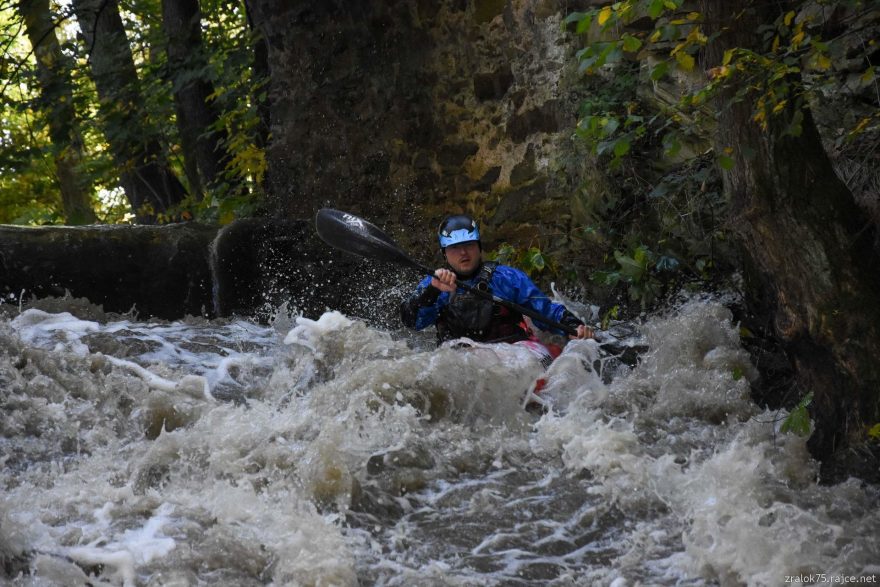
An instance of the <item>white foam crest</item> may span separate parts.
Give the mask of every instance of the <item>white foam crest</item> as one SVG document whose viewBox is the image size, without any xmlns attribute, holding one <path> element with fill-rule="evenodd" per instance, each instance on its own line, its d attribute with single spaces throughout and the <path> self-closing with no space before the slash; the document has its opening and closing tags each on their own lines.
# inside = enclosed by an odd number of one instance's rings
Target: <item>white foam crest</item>
<svg viewBox="0 0 880 587">
<path fill-rule="evenodd" d="M 182 494 L 191 506 L 203 509 L 239 543 L 258 543 L 271 550 L 271 559 L 276 562 L 271 577 L 275 585 L 357 585 L 353 556 L 346 545 L 340 531 L 338 515 L 320 515 L 312 504 L 287 488 L 266 492 L 258 492 L 248 484 L 230 484 L 220 480 L 210 485 L 208 491 Z"/>
<path fill-rule="evenodd" d="M 366 362 L 401 356 L 411 353 L 405 342 L 393 340 L 389 333 L 369 327 L 364 322 L 350 319 L 338 312 L 325 312 L 317 321 L 299 316 L 296 320 L 297 325 L 285 336 L 284 343 L 290 346 L 295 354 L 294 362 L 300 365 L 297 370 L 300 377 L 309 376 L 303 383 L 309 384 L 313 381 L 343 378 L 345 374 L 358 368 Z"/>
<path fill-rule="evenodd" d="M 772 438 L 772 427 L 754 420 L 741 426 L 735 437 L 705 461 L 681 472 L 674 472 L 665 478 L 658 476 L 655 487 L 677 515 L 689 522 L 682 536 L 686 551 L 677 561 L 687 571 L 723 581 L 759 585 L 778 584 L 781 577 L 815 573 L 841 576 L 868 573 L 867 567 L 875 559 L 871 553 L 880 552 L 880 539 L 868 530 L 880 521 L 878 511 L 856 517 L 836 510 L 841 491 L 855 502 L 868 503 L 878 498 L 876 489 L 862 488 L 855 482 L 839 487 L 822 487 L 815 484 L 816 468 L 807 453 L 804 439 L 791 435 Z"/>
<path fill-rule="evenodd" d="M 150 388 L 167 392 L 182 392 L 193 397 L 202 397 L 209 401 L 213 400 L 208 383 L 205 377 L 194 375 L 186 375 L 178 381 L 174 381 L 164 378 L 133 362 L 108 356 L 108 361 L 133 373 L 142 379 Z"/>
<path fill-rule="evenodd" d="M 336 310 L 322 314 L 317 321 L 301 316 L 296 317 L 296 326 L 285 336 L 284 344 L 300 344 L 317 353 L 318 351 L 312 341 L 317 338 L 347 330 L 356 323 Z"/>
<path fill-rule="evenodd" d="M 162 504 L 141 528 L 124 530 L 115 540 L 107 542 L 105 536 L 110 533 L 110 519 L 104 508 L 97 511 L 95 517 L 97 524 L 102 527 L 99 531 L 102 536 L 88 545 L 64 548 L 61 553 L 80 563 L 91 565 L 103 565 L 111 568 L 110 577 L 120 579 L 124 586 L 136 585 L 136 568 L 151 563 L 154 559 L 166 556 L 176 545 L 174 539 L 160 534 L 164 527 L 170 523 L 173 507 L 169 504 Z"/>
<path fill-rule="evenodd" d="M 20 314 L 9 323 L 23 341 L 28 344 L 51 348 L 57 351 L 70 347 L 71 351 L 81 356 L 88 354 L 88 347 L 79 341 L 85 335 L 99 330 L 99 325 L 95 322 L 78 319 L 68 312 L 54 314 L 36 309 L 28 309 Z"/>
<path fill-rule="evenodd" d="M 675 315 L 668 318 L 651 320 L 643 328 L 650 349 L 634 373 L 633 381 L 626 381 L 627 386 L 646 386 L 653 391 L 646 407 L 655 417 L 686 416 L 697 417 L 716 422 L 732 417 L 741 419 L 754 415 L 757 410 L 749 396 L 749 382 L 756 379 L 757 373 L 746 352 L 740 345 L 738 330 L 731 322 L 731 312 L 721 304 L 701 301 L 692 301 L 683 305 Z"/>
<path fill-rule="evenodd" d="M 603 394 L 585 386 L 563 415 L 549 414 L 539 422 L 535 446 L 537 451 L 560 451 L 568 471 L 590 470 L 600 483 L 595 489 L 627 512 L 662 502 L 672 510 L 671 525 L 656 530 L 681 532 L 686 551 L 652 563 L 659 569 L 681 576 L 699 575 L 726 584 L 770 585 L 780 583 L 783 577 L 811 571 L 852 575 L 866 568 L 872 552 L 879 552 L 880 538 L 852 549 L 852 545 L 880 520 L 875 508 L 866 519 L 841 521 L 832 513 L 837 489 L 816 486 L 816 467 L 809 458 L 803 439 L 790 435 L 776 436 L 774 413 L 761 416 L 748 399 L 748 381 L 754 375 L 727 310 L 715 303 L 695 302 L 684 305 L 678 315 L 649 322 L 645 328 L 651 349 L 630 377 L 615 380 Z M 875 490 L 864 490 L 857 500 L 868 503 Z"/>
</svg>

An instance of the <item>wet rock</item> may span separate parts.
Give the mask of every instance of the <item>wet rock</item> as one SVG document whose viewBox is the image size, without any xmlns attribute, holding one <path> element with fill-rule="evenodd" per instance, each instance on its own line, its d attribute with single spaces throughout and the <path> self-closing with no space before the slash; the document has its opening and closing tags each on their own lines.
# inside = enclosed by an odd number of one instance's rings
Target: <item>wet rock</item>
<svg viewBox="0 0 880 587">
<path fill-rule="evenodd" d="M 501 170 L 501 166 L 497 166 L 490 169 L 477 181 L 472 186 L 473 190 L 480 191 L 488 191 L 500 176 Z"/>
<path fill-rule="evenodd" d="M 535 107 L 527 108 L 522 111 L 511 116 L 507 124 L 507 131 L 512 140 L 516 142 L 523 142 L 529 135 L 540 132 L 553 133 L 562 129 L 564 124 L 560 101 L 551 99 Z"/>
<path fill-rule="evenodd" d="M 429 469 L 433 468 L 436 464 L 433 455 L 424 447 L 420 446 L 416 446 L 372 456 L 367 463 L 367 471 L 371 474 L 377 474 L 389 468 L 406 468 Z"/>
<path fill-rule="evenodd" d="M 535 152 L 533 144 L 528 146 L 523 160 L 516 164 L 510 172 L 510 184 L 513 186 L 523 183 L 535 177 L 536 173 L 535 158 Z"/>
<path fill-rule="evenodd" d="M 524 185 L 506 193 L 499 202 L 491 219 L 492 224 L 499 225 L 514 221 L 527 222 L 535 220 L 536 214 L 535 206 L 545 198 L 548 187 L 547 180 L 538 180 L 530 184 Z"/>
<path fill-rule="evenodd" d="M 477 153 L 479 149 L 478 144 L 471 142 L 460 142 L 458 143 L 449 143 L 442 146 L 437 156 L 438 163 L 444 168 L 461 166 L 467 158 Z"/>
<path fill-rule="evenodd" d="M 506 93 L 515 80 L 509 64 L 491 72 L 481 73 L 476 73 L 473 77 L 473 85 L 474 93 L 478 100 L 484 101 L 501 99 Z"/>
</svg>

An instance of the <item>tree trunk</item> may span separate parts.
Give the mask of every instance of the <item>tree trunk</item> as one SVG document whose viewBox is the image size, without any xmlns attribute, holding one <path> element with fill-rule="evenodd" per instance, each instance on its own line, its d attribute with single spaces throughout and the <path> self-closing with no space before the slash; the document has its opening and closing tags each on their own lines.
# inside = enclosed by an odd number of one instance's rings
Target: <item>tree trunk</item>
<svg viewBox="0 0 880 587">
<path fill-rule="evenodd" d="M 73 102 L 73 94 L 69 76 L 70 66 L 62 52 L 55 33 L 55 26 L 49 9 L 49 0 L 22 0 L 19 6 L 35 56 L 41 95 L 40 106 L 48 121 L 49 133 L 52 143 L 56 172 L 62 199 L 62 208 L 66 223 L 73 225 L 94 223 L 97 219 L 91 205 L 89 196 L 91 191 L 88 179 L 78 171 L 83 157 L 83 144 L 76 127 L 77 119 Z"/>
<path fill-rule="evenodd" d="M 413 152 L 400 146 L 402 140 L 412 139 L 436 147 L 427 58 L 431 40 L 406 3 L 361 2 L 348 3 L 337 0 L 247 0 L 248 13 L 267 46 L 271 80 L 268 90 L 271 107 L 271 141 L 267 150 L 267 204 L 276 214 L 310 219 L 318 208 L 331 201 L 338 207 L 362 213 L 380 222 L 389 216 L 389 206 L 382 201 L 394 190 L 391 179 L 392 159 L 400 149 L 402 161 Z"/>
<path fill-rule="evenodd" d="M 255 136 L 255 143 L 257 147 L 265 151 L 269 144 L 270 128 L 270 112 L 269 101 L 265 90 L 270 78 L 270 72 L 268 46 L 265 39 L 256 27 L 249 2 L 245 0 L 245 8 L 248 27 L 254 37 L 254 54 L 253 69 L 254 79 L 261 83 L 257 86 L 257 90 L 251 98 L 256 105 L 259 122 Z"/>
<path fill-rule="evenodd" d="M 178 126 L 186 169 L 192 192 L 201 198 L 202 186 L 209 187 L 218 181 L 228 159 L 224 145 L 227 137 L 225 131 L 211 128 L 218 122 L 218 114 L 210 97 L 215 90 L 205 74 L 206 62 L 202 45 L 200 26 L 201 14 L 197 0 L 162 0 L 163 25 L 168 41 L 168 62 L 173 84 Z"/>
<path fill-rule="evenodd" d="M 115 160 L 120 168 L 120 181 L 138 221 L 142 223 L 155 223 L 157 214 L 165 213 L 185 197 L 184 187 L 166 164 L 160 141 L 148 128 L 148 119 L 141 99 L 137 74 L 129 45 L 118 10 L 117 0 L 74 0 L 73 5 L 88 52 L 92 76 L 98 92 L 104 132 Z"/>
<path fill-rule="evenodd" d="M 815 428 L 809 444 L 813 455 L 831 465 L 842 449 L 865 438 L 865 427 L 880 420 L 880 260 L 873 249 L 874 235 L 870 219 L 858 208 L 852 195 L 833 170 L 808 109 L 803 111 L 802 131 L 798 137 L 782 133 L 796 114 L 791 102 L 763 131 L 752 119 L 756 95 L 733 101 L 732 89 L 720 97 L 716 152 L 732 148 L 735 165 L 724 174 L 725 188 L 731 199 L 732 219 L 751 267 L 757 288 L 751 293 L 764 297 L 760 304 L 769 304 L 776 334 L 780 337 L 793 364 L 800 393 L 814 392 L 813 413 Z M 702 0 L 708 35 L 722 33 L 706 55 L 706 68 L 719 65 L 725 50 L 734 47 L 760 49 L 759 24 L 772 22 L 787 9 L 784 3 L 764 3 L 747 0 Z"/>
</svg>

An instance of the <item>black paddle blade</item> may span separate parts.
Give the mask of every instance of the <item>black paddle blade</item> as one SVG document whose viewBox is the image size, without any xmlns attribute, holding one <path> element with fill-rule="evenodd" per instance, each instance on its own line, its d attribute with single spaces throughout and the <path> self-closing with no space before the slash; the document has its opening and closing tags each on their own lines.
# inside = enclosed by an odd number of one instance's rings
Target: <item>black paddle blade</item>
<svg viewBox="0 0 880 587">
<path fill-rule="evenodd" d="M 349 213 L 333 209 L 325 208 L 318 211 L 316 218 L 316 227 L 317 233 L 322 240 L 333 247 L 359 256 L 406 265 L 423 270 L 421 265 L 406 255 L 392 239 L 372 223 Z"/>
</svg>

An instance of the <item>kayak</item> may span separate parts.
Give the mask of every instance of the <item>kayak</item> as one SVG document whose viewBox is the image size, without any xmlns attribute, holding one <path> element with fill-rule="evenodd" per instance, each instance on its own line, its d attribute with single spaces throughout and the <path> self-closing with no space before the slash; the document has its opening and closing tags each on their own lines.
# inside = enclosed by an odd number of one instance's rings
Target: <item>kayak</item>
<svg viewBox="0 0 880 587">
<path fill-rule="evenodd" d="M 484 343 L 474 341 L 468 338 L 461 338 L 444 342 L 442 346 L 447 346 L 452 348 L 469 350 L 480 348 L 489 348 L 497 353 L 510 355 L 512 350 L 519 353 L 519 349 L 526 349 L 532 357 L 536 359 L 540 364 L 541 369 L 545 372 L 562 351 L 561 347 L 552 343 L 545 343 L 534 338 L 510 343 L 506 342 Z M 547 380 L 542 374 L 531 381 L 525 392 L 523 406 L 530 411 L 534 408 L 543 409 L 546 402 L 542 401 L 538 394 L 547 385 Z"/>
</svg>

